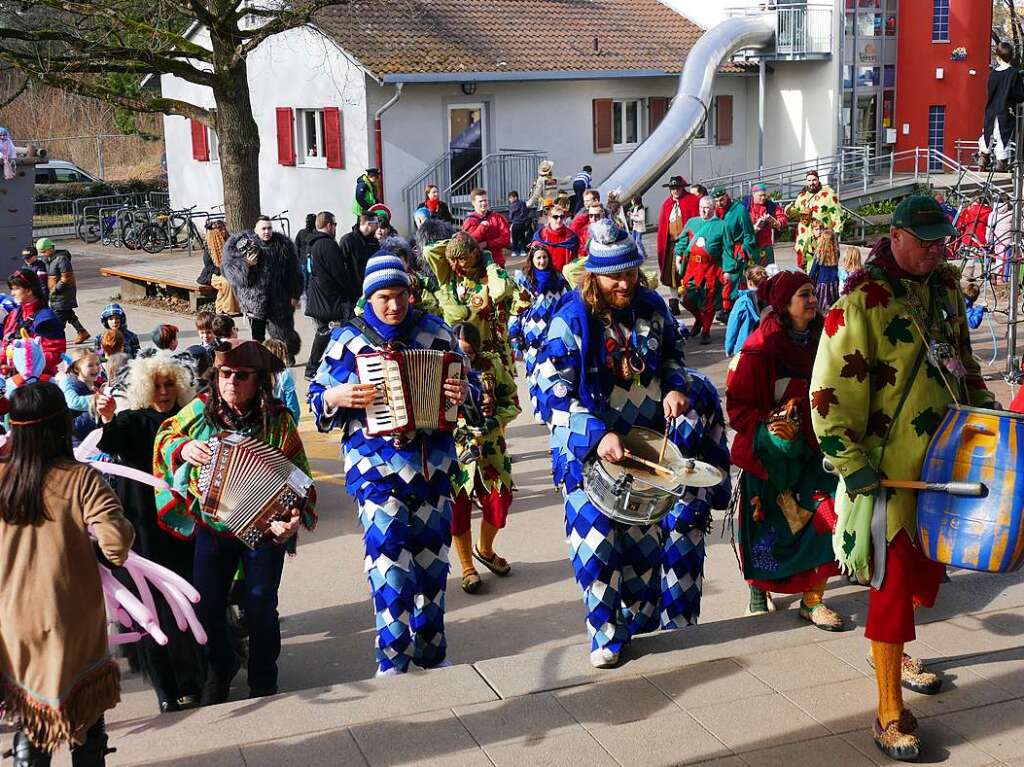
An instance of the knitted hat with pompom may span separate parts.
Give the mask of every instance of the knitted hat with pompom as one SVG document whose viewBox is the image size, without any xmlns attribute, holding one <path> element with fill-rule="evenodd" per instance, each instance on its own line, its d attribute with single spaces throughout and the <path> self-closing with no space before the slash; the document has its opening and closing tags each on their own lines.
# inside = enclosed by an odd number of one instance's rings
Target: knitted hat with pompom
<svg viewBox="0 0 1024 767">
<path fill-rule="evenodd" d="M 589 228 L 590 236 L 587 247 L 588 256 L 584 267 L 593 274 L 614 274 L 640 267 L 643 262 L 633 238 L 624 230 L 618 227 L 609 219 L 602 219 L 591 224 Z"/>
</svg>

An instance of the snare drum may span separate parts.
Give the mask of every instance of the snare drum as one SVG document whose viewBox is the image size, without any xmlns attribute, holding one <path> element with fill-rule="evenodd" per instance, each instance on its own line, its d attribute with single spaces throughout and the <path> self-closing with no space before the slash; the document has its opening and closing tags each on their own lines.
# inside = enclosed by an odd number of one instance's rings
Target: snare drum
<svg viewBox="0 0 1024 767">
<path fill-rule="evenodd" d="M 990 572 L 1011 572 L 1024 565 L 1024 415 L 980 408 L 951 406 L 930 443 L 922 469 L 921 479 L 930 482 L 968 481 L 983 483 L 987 490 L 985 497 L 965 497 L 930 491 L 919 492 L 917 506 L 918 536 L 924 553 L 932 560 L 961 568 Z"/>
<path fill-rule="evenodd" d="M 627 458 L 617 464 L 598 458 L 591 459 L 584 467 L 583 489 L 591 502 L 601 513 L 615 521 L 630 525 L 650 525 L 659 522 L 675 505 L 684 494 L 687 487 L 712 486 L 722 482 L 722 474 L 716 467 L 684 457 L 677 446 L 669 442 L 661 464 L 669 473 L 662 474 Z M 621 439 L 627 451 L 649 461 L 657 462 L 663 441 L 663 435 L 647 428 L 635 427 Z"/>
</svg>

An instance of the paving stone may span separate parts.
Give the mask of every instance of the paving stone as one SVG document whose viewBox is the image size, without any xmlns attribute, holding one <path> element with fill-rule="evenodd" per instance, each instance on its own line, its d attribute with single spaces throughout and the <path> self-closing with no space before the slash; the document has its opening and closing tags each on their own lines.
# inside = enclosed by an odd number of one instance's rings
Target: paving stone
<svg viewBox="0 0 1024 767">
<path fill-rule="evenodd" d="M 654 718 L 624 724 L 593 727 L 590 734 L 621 764 L 632 764 L 641 754 L 644 767 L 669 767 L 729 755 L 729 749 L 685 712 L 681 711 Z"/>
<path fill-rule="evenodd" d="M 624 669 L 606 670 L 596 670 L 589 664 L 589 644 L 584 645 L 581 627 L 580 642 L 573 646 L 538 652 L 524 652 L 513 659 L 500 658 L 478 661 L 473 666 L 500 697 L 506 698 L 579 685 L 627 674 Z"/>
<path fill-rule="evenodd" d="M 922 749 L 919 763 L 940 763 L 949 767 L 985 767 L 993 761 L 991 756 L 946 727 L 942 725 L 935 719 L 925 719 L 920 722 L 919 734 L 922 742 Z M 876 746 L 870 728 L 845 734 L 841 737 L 865 756 L 877 765 L 892 765 L 900 763 L 886 757 Z"/>
<path fill-rule="evenodd" d="M 972 672 L 988 680 L 992 683 L 1018 697 L 1024 697 L 1024 647 L 1019 647 L 1012 650 L 963 658 L 961 663 Z"/>
<path fill-rule="evenodd" d="M 786 691 L 864 676 L 861 672 L 825 650 L 817 644 L 810 644 L 769 652 L 741 656 L 735 659 L 747 670 L 777 691 Z"/>
<path fill-rule="evenodd" d="M 386 719 L 351 727 L 351 733 L 361 752 L 372 767 L 408 766 L 445 765 L 488 765 L 487 758 L 457 717 L 449 711 L 439 711 L 421 715 Z"/>
<path fill-rule="evenodd" d="M 563 734 L 583 728 L 549 692 L 530 695 L 455 709 L 455 714 L 477 742 L 484 747 Z"/>
<path fill-rule="evenodd" d="M 484 748 L 494 767 L 517 767 L 545 765 L 551 767 L 617 767 L 617 763 L 589 733 L 583 730 L 562 735 Z"/>
<path fill-rule="evenodd" d="M 968 652 L 985 653 L 1013 649 L 1020 646 L 1020 637 L 1024 630 L 1024 620 L 1018 612 L 1019 607 L 1012 610 L 996 613 L 961 615 L 946 621 L 925 624 L 917 627 L 917 636 L 944 655 L 955 656 Z"/>
<path fill-rule="evenodd" d="M 109 757 L 110 763 L 132 767 L 190 767 L 195 767 L 198 763 L 205 767 L 248 767 L 239 747 L 235 746 L 208 752 L 198 753 L 185 757 L 171 759 L 161 758 L 153 758 L 143 761 L 124 762 L 114 757 Z M 71 765 L 70 752 L 62 748 L 53 758 L 53 767 L 63 767 Z M 353 762 L 352 765 L 359 765 L 363 762 Z"/>
<path fill-rule="evenodd" d="M 681 712 L 672 700 L 646 679 L 641 676 L 614 682 L 609 682 L 553 692 L 554 697 L 576 720 L 589 729 L 604 725 L 611 725 L 637 721 L 670 713 Z"/>
<path fill-rule="evenodd" d="M 690 767 L 746 767 L 746 762 L 738 756 L 726 756 L 728 757 L 701 762 L 693 763 Z"/>
<path fill-rule="evenodd" d="M 979 708 L 957 712 L 938 717 L 937 721 L 951 729 L 991 756 L 1002 761 L 1024 757 L 1024 701 L 1018 699 Z"/>
<path fill-rule="evenodd" d="M 362 767 L 367 764 L 352 735 L 348 729 L 342 729 L 306 736 L 301 736 L 242 746 L 241 750 L 246 767 L 307 767 L 311 765 L 325 764 L 345 765 L 345 767 Z M 208 763 L 202 760 L 203 767 L 207 767 Z"/>
<path fill-rule="evenodd" d="M 683 708 L 721 703 L 774 693 L 772 689 L 759 679 L 746 671 L 733 659 L 722 659 L 645 677 Z"/>
<path fill-rule="evenodd" d="M 755 698 L 688 710 L 694 718 L 733 751 L 740 753 L 776 745 L 820 738 L 829 735 L 828 731 L 780 694 L 770 696 L 759 696 Z"/>
<path fill-rule="evenodd" d="M 782 764 L 788 767 L 835 767 L 840 764 L 844 767 L 870 767 L 874 763 L 838 736 L 783 745 L 757 751 L 744 753 L 742 759 L 749 767 L 777 767 Z"/>
<path fill-rule="evenodd" d="M 262 698 L 257 701 L 240 701 L 170 714 L 147 720 L 117 722 L 111 725 L 112 745 L 119 749 L 118 756 L 126 761 L 143 761 L 156 752 L 169 759 L 194 753 L 198 737 L 204 748 L 211 750 L 254 741 L 254 733 L 272 732 L 273 737 L 284 738 L 337 729 L 348 725 L 418 714 L 433 709 L 495 700 L 496 696 L 470 665 L 463 665 L 431 671 L 312 689 Z"/>
<path fill-rule="evenodd" d="M 872 722 L 876 704 L 877 690 L 874 678 L 858 677 L 858 678 L 812 687 L 802 688 L 785 693 L 785 697 L 797 705 L 806 713 L 823 725 L 832 733 L 843 733 L 859 729 Z"/>
</svg>

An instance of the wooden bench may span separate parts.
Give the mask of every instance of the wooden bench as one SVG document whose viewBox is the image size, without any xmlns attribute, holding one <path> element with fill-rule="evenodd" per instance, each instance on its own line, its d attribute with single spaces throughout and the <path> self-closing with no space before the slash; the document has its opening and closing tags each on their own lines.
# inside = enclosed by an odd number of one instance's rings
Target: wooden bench
<svg viewBox="0 0 1024 767">
<path fill-rule="evenodd" d="M 158 288 L 162 288 L 165 295 L 186 299 L 192 310 L 197 312 L 201 304 L 210 303 L 215 297 L 218 291 L 211 286 L 199 284 L 183 276 L 197 271 L 197 263 L 195 259 L 186 258 L 160 262 L 149 265 L 140 264 L 121 267 L 101 267 L 100 275 L 119 279 L 122 298 L 129 300 L 158 296 Z"/>
</svg>

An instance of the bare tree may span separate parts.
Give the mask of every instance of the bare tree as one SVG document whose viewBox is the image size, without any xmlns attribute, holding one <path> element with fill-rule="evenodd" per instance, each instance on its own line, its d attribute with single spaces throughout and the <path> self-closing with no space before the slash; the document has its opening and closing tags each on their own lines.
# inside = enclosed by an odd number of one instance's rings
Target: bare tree
<svg viewBox="0 0 1024 767">
<path fill-rule="evenodd" d="M 272 0 L 255 4 L 239 0 L 0 0 L 0 61 L 30 79 L 107 102 L 130 113 L 161 113 L 195 119 L 217 131 L 227 224 L 232 230 L 252 225 L 260 209 L 258 161 L 260 138 L 252 110 L 247 75 L 247 56 L 269 37 L 309 24 L 315 13 L 326 6 L 348 4 L 349 0 Z M 144 76 L 169 74 L 211 90 L 215 106 L 212 110 L 180 99 L 173 99 L 141 86 Z M 195 31 L 208 33 L 209 46 L 196 42 Z"/>
<path fill-rule="evenodd" d="M 993 8 L 993 27 L 991 37 L 994 45 L 1004 40 L 1004 35 L 1009 34 L 1014 50 L 1013 66 L 1021 66 L 1021 43 L 1024 38 L 1024 23 L 1015 5 L 1015 0 L 999 0 Z"/>
</svg>

